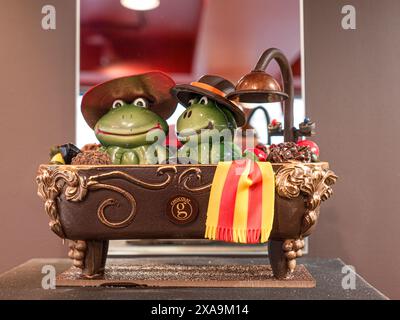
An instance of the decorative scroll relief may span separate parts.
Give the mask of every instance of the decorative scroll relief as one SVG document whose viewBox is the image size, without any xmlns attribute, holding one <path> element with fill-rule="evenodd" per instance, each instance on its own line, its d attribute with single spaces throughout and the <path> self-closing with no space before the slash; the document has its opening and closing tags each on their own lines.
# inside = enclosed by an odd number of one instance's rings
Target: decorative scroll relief
<svg viewBox="0 0 400 320">
<path fill-rule="evenodd" d="M 157 173 L 156 171 L 157 176 L 163 176 L 166 178 L 162 181 L 157 183 L 153 182 L 153 183 L 141 180 L 126 173 L 121 171 L 114 171 L 98 175 L 92 176 L 88 178 L 88 187 L 93 190 L 106 189 L 116 192 L 126 198 L 131 207 L 131 210 L 127 218 L 118 222 L 112 222 L 107 219 L 104 212 L 108 206 L 120 206 L 117 200 L 113 198 L 108 198 L 101 202 L 97 210 L 97 214 L 100 221 L 105 225 L 111 228 L 120 228 L 128 226 L 133 220 L 136 214 L 136 200 L 132 194 L 121 188 L 113 185 L 100 183 L 99 181 L 114 178 L 118 178 L 124 180 L 141 187 L 152 190 L 157 190 L 166 188 L 173 180 L 173 175 L 175 175 L 177 171 L 175 166 L 165 166 L 158 168 Z"/>
<path fill-rule="evenodd" d="M 114 171 L 98 175 L 88 177 L 89 184 L 94 185 L 100 180 L 110 179 L 115 178 L 119 178 L 127 181 L 131 183 L 147 189 L 155 190 L 162 189 L 166 187 L 171 183 L 173 179 L 173 175 L 177 174 L 177 170 L 175 166 L 162 166 L 157 169 L 156 174 L 158 176 L 163 176 L 167 178 L 162 181 L 157 183 L 153 182 L 149 182 L 141 180 L 126 173 L 121 171 Z"/>
<path fill-rule="evenodd" d="M 322 168 L 322 166 L 316 165 L 310 166 L 300 163 L 292 163 L 282 167 L 276 174 L 276 192 L 282 197 L 292 199 L 297 197 L 302 193 L 306 198 L 306 204 L 307 211 L 303 218 L 302 227 L 302 235 L 314 225 L 318 218 L 317 210 L 321 203 L 323 201 L 327 200 L 333 193 L 331 186 L 336 182 L 337 177 L 331 170 Z"/>
<path fill-rule="evenodd" d="M 87 193 L 88 187 L 85 178 L 80 176 L 73 170 L 59 170 L 56 166 L 52 167 L 50 166 L 45 169 L 41 168 L 36 179 L 38 186 L 38 194 L 45 202 L 45 210 L 51 219 L 49 225 L 52 231 L 62 238 L 65 238 L 64 232 L 60 223 L 57 205 L 57 198 L 64 189 L 65 200 L 76 202 L 83 200 Z"/>
<path fill-rule="evenodd" d="M 303 255 L 303 251 L 302 251 L 305 245 L 305 241 L 302 239 L 289 239 L 285 241 L 284 242 L 282 248 L 284 252 L 288 264 L 288 268 L 291 273 L 295 271 L 296 265 L 296 258 L 300 257 Z"/>
<path fill-rule="evenodd" d="M 203 184 L 202 181 L 202 172 L 200 168 L 196 167 L 192 167 L 185 170 L 179 175 L 178 182 L 179 186 L 180 186 L 188 191 L 195 193 L 208 191 L 212 189 L 211 188 L 212 183 Z M 189 185 L 189 181 L 196 179 L 198 183 L 197 186 L 193 186 Z"/>
<path fill-rule="evenodd" d="M 146 189 L 159 190 L 167 187 L 173 181 L 177 171 L 176 166 L 162 166 L 156 171 L 157 176 L 164 178 L 159 182 L 150 182 L 141 180 L 121 171 L 114 171 L 88 177 L 80 176 L 75 167 L 59 166 L 47 166 L 40 169 L 37 179 L 39 196 L 45 201 L 45 209 L 50 218 L 50 227 L 60 237 L 65 238 L 59 218 L 59 214 L 57 206 L 57 198 L 63 191 L 66 200 L 74 202 L 82 201 L 86 197 L 88 190 L 96 190 L 105 189 L 119 194 L 127 200 L 131 207 L 128 217 L 118 222 L 109 221 L 106 217 L 104 211 L 109 206 L 119 206 L 118 200 L 110 197 L 102 201 L 97 208 L 97 214 L 100 221 L 105 225 L 112 228 L 124 228 L 132 222 L 136 214 L 136 199 L 131 193 L 119 187 L 101 182 L 108 179 L 121 179 Z M 304 164 L 292 163 L 281 168 L 276 175 L 276 190 L 280 196 L 290 199 L 296 198 L 301 194 L 305 195 L 307 211 L 303 219 L 302 233 L 304 234 L 318 219 L 316 210 L 320 204 L 331 196 L 332 192 L 331 186 L 336 182 L 337 176 L 330 170 L 324 169 L 319 165 L 308 166 Z M 178 175 L 178 183 L 180 187 L 194 193 L 210 191 L 211 183 L 202 183 L 202 170 L 197 167 L 190 167 Z M 198 183 L 193 183 L 194 179 Z"/>
<path fill-rule="evenodd" d="M 49 224 L 52 231 L 62 238 L 66 238 L 60 222 L 57 204 L 57 198 L 63 191 L 66 200 L 76 202 L 84 200 L 87 194 L 88 190 L 99 190 L 103 189 L 112 191 L 117 193 L 124 197 L 130 205 L 131 209 L 129 215 L 124 220 L 116 222 L 109 221 L 105 215 L 105 209 L 109 206 L 119 206 L 119 202 L 115 199 L 110 197 L 102 201 L 97 208 L 97 214 L 100 221 L 105 225 L 111 228 L 120 228 L 128 226 L 133 220 L 136 214 L 136 199 L 131 193 L 119 187 L 113 185 L 99 182 L 108 179 L 118 178 L 147 189 L 156 190 L 166 188 L 173 180 L 173 178 L 177 171 L 175 166 L 165 166 L 158 168 L 156 174 L 166 178 L 159 182 L 150 182 L 144 181 L 120 171 L 115 171 L 88 177 L 80 176 L 75 167 L 55 166 L 41 167 L 36 179 L 38 186 L 38 194 L 45 202 L 45 209 L 51 220 Z"/>
</svg>

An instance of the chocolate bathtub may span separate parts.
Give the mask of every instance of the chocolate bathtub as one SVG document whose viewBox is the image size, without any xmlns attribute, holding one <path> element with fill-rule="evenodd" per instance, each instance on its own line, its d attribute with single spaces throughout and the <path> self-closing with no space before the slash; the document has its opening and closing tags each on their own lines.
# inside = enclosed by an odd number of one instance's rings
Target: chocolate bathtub
<svg viewBox="0 0 400 320">
<path fill-rule="evenodd" d="M 216 169 L 216 165 L 158 165 L 102 166 L 40 165 L 37 178 L 39 196 L 45 201 L 45 209 L 50 218 L 50 227 L 60 238 L 73 240 L 70 253 L 75 265 L 83 269 L 83 274 L 89 277 L 95 277 L 102 274 L 106 260 L 109 240 L 118 239 L 204 239 L 206 215 L 212 180 Z M 331 187 L 337 178 L 326 162 L 310 163 L 291 162 L 273 165 L 276 181 L 275 211 L 273 226 L 269 240 L 269 255 L 274 275 L 279 278 L 283 278 L 296 267 L 296 258 L 301 256 L 304 240 L 314 229 L 319 215 L 320 204 L 332 195 Z"/>
</svg>

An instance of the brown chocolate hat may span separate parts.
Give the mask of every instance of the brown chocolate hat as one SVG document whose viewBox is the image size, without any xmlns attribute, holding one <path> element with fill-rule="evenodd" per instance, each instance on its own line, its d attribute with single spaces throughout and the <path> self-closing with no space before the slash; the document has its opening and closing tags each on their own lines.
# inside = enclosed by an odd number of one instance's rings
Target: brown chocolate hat
<svg viewBox="0 0 400 320">
<path fill-rule="evenodd" d="M 161 72 L 155 71 L 142 74 L 118 78 L 100 84 L 91 88 L 83 97 L 81 105 L 81 111 L 88 125 L 93 128 L 99 119 L 110 110 L 114 101 L 118 99 L 128 102 L 132 102 L 139 97 L 145 97 L 150 103 L 148 109 L 156 113 L 164 119 L 168 119 L 172 115 L 176 108 L 177 104 L 177 99 L 169 92 L 175 83 L 169 76 Z"/>
<path fill-rule="evenodd" d="M 229 81 L 219 76 L 211 75 L 203 75 L 197 82 L 193 82 L 190 84 L 185 84 L 177 85 L 172 88 L 172 92 L 183 106 L 188 107 L 189 100 L 192 99 L 194 94 L 206 96 L 216 101 L 218 104 L 222 105 L 233 113 L 235 119 L 238 127 L 240 127 L 245 124 L 245 116 L 242 110 L 233 102 L 226 98 L 226 96 L 235 90 L 235 86 Z"/>
</svg>

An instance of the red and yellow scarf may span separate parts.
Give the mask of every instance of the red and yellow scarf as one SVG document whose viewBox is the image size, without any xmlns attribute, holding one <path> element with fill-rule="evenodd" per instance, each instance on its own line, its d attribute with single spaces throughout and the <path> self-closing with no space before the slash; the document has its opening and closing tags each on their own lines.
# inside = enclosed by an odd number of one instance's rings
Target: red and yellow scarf
<svg viewBox="0 0 400 320">
<path fill-rule="evenodd" d="M 274 213 L 274 205 L 275 185 L 274 174 L 272 166 L 269 162 L 256 162 L 249 160 L 238 160 L 231 162 L 220 162 L 217 167 L 213 180 L 208 207 L 207 216 L 205 238 L 230 242 L 249 243 L 267 242 L 272 228 Z"/>
</svg>

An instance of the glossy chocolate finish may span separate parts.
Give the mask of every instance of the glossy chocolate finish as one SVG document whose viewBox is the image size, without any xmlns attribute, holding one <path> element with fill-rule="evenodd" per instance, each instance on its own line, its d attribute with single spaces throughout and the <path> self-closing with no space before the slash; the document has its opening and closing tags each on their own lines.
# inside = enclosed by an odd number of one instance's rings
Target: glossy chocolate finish
<svg viewBox="0 0 400 320">
<path fill-rule="evenodd" d="M 72 167 L 78 176 L 88 181 L 94 177 L 115 172 L 121 172 L 125 175 L 146 182 L 145 186 L 129 182 L 124 176 L 101 179 L 102 184 L 110 185 L 126 191 L 135 197 L 136 209 L 130 222 L 122 226 L 111 226 L 98 217 L 99 208 L 103 202 L 113 198 L 119 206 L 110 206 L 104 209 L 104 215 L 108 222 L 117 224 L 128 218 L 132 209 L 131 203 L 118 192 L 105 188 L 90 189 L 82 201 L 67 201 L 65 193 L 61 193 L 57 199 L 59 219 L 66 239 L 78 240 L 144 239 L 148 238 L 197 239 L 204 239 L 205 224 L 210 187 L 216 167 L 215 165 L 180 165 L 168 166 L 175 168 L 176 172 L 171 172 L 171 181 L 161 188 L 155 186 L 167 180 L 166 173 L 162 174 L 157 173 L 158 168 L 167 166 L 147 165 L 143 166 L 57 166 L 61 168 Z M 274 222 L 270 238 L 280 240 L 292 238 L 296 239 L 301 236 L 302 218 L 306 214 L 305 197 L 301 194 L 293 199 L 287 199 L 276 194 Z M 183 224 L 174 223 L 168 215 L 167 206 L 171 199 L 180 196 L 186 197 L 195 201 L 198 205 L 198 213 L 194 220 Z M 274 164 L 273 167 L 275 172 L 286 164 Z M 39 170 L 53 168 L 55 166 L 42 165 Z M 328 163 L 318 163 L 317 165 L 327 169 Z M 201 181 L 196 180 L 195 172 L 201 176 Z M 195 169 L 199 171 L 193 172 L 188 174 L 188 170 Z M 303 164 L 309 168 L 316 164 Z M 313 230 L 311 229 L 307 231 L 307 235 Z"/>
<path fill-rule="evenodd" d="M 285 125 L 284 132 L 284 137 L 285 141 L 295 141 L 293 122 L 293 103 L 294 99 L 293 78 L 291 67 L 285 55 L 278 49 L 274 48 L 270 48 L 261 55 L 254 69 L 249 73 L 241 78 L 237 84 L 235 91 L 229 94 L 227 98 L 237 102 L 258 103 L 263 103 L 283 101 L 284 109 L 284 121 Z M 274 59 L 279 65 L 283 81 L 283 93 L 277 81 L 268 74 L 265 71 L 269 64 Z"/>
<path fill-rule="evenodd" d="M 77 241 L 70 243 L 69 257 L 73 260 L 75 266 L 82 269 L 83 273 L 89 280 L 103 275 L 105 266 L 109 239 L 204 239 L 206 216 L 211 186 L 216 168 L 216 165 L 135 165 L 125 166 L 105 165 L 101 166 L 55 165 L 44 165 L 40 166 L 37 178 L 39 196 L 45 201 L 45 210 L 50 218 L 50 227 L 59 237 Z M 302 256 L 303 238 L 311 233 L 315 226 L 319 216 L 319 205 L 332 195 L 332 186 L 338 177 L 329 169 L 327 163 L 311 163 L 289 162 L 273 164 L 275 175 L 275 201 L 274 220 L 269 239 L 269 252 L 272 269 L 276 278 L 286 278 L 289 272 L 294 272 L 296 265 L 296 258 Z"/>
<path fill-rule="evenodd" d="M 232 99 L 238 98 L 238 102 L 258 103 L 273 102 L 279 102 L 284 100 L 288 98 L 288 95 L 282 91 L 278 82 L 272 76 L 268 74 L 263 71 L 256 71 L 258 70 L 250 72 L 241 78 L 236 86 L 236 91 L 229 97 Z"/>
</svg>

